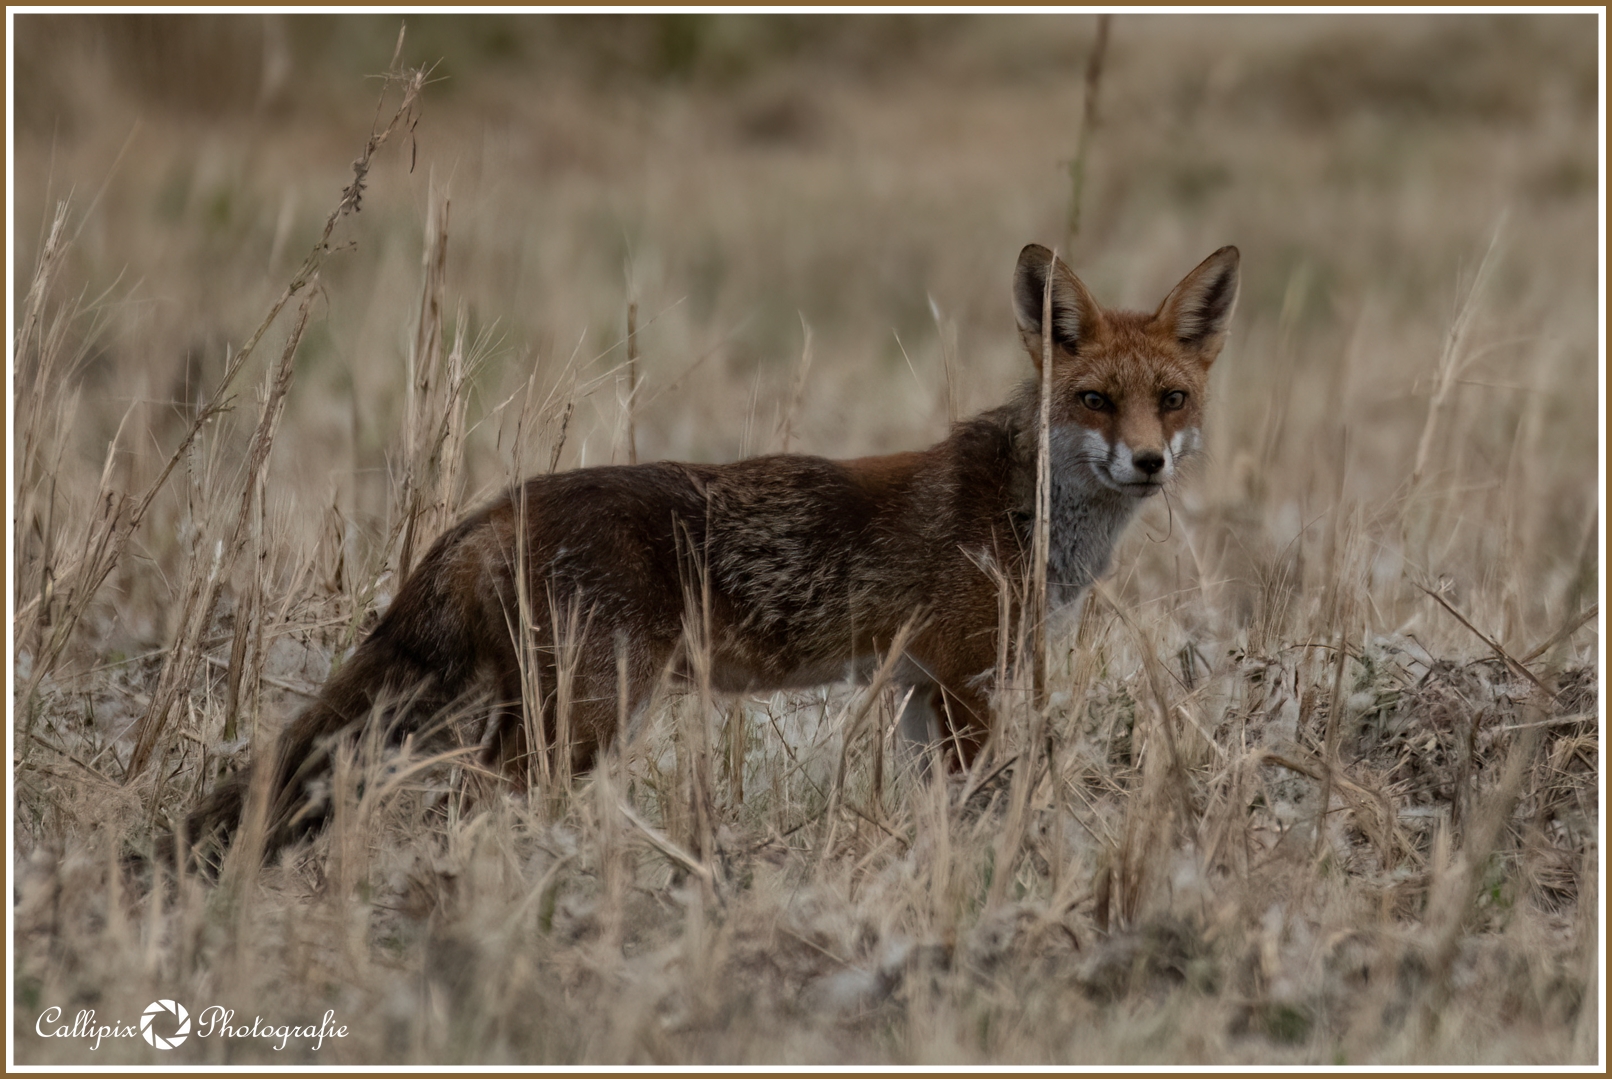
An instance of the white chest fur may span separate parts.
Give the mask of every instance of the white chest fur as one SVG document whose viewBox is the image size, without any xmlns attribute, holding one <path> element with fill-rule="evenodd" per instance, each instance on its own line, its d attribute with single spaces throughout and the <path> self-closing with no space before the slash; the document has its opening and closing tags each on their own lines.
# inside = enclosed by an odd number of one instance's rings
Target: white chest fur
<svg viewBox="0 0 1612 1079">
<path fill-rule="evenodd" d="M 1085 457 L 1092 452 L 1084 429 L 1055 429 L 1051 436 L 1052 480 L 1048 568 L 1049 604 L 1056 609 L 1074 604 L 1097 578 L 1107 571 L 1120 535 L 1142 500 L 1109 488 L 1095 478 Z"/>
</svg>

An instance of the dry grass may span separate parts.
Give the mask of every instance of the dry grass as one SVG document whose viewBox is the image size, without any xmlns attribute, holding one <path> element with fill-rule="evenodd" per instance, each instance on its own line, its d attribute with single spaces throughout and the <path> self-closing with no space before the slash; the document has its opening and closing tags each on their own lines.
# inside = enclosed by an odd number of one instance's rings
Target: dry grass
<svg viewBox="0 0 1612 1079">
<path fill-rule="evenodd" d="M 529 797 L 468 800 L 453 763 L 352 760 L 333 828 L 259 872 L 238 858 L 220 881 L 132 895 L 115 869 L 119 851 L 179 818 L 221 772 L 258 751 L 343 656 L 438 529 L 514 474 L 630 458 L 728 459 L 781 447 L 844 456 L 926 444 L 956 415 L 998 402 L 1029 370 L 1010 323 L 1007 283 L 1020 245 L 1063 236 L 1093 18 L 422 18 L 400 62 L 441 61 L 415 110 L 375 153 L 363 201 L 316 247 L 376 115 L 356 76 L 386 69 L 397 26 L 375 19 L 17 17 L 16 191 L 13 1052 L 18 1063 L 1590 1063 L 1600 1058 L 1598 496 L 1595 24 L 1586 17 L 1118 17 L 1103 56 L 1101 121 L 1080 135 L 1083 200 L 1071 263 L 1105 302 L 1145 303 L 1222 242 L 1243 249 L 1244 297 L 1213 382 L 1208 459 L 1172 499 L 1145 512 L 1081 621 L 1049 641 L 1047 698 L 1002 693 L 996 756 L 965 782 L 921 778 L 891 736 L 897 702 L 878 686 L 742 701 L 670 693 L 628 745 L 590 776 L 549 775 Z M 333 1009 L 351 1035 L 324 1046 L 196 1039 L 166 1056 L 137 1041 L 40 1040 L 34 1021 L 50 1004 L 129 1022 L 158 997 L 299 1024 Z"/>
</svg>

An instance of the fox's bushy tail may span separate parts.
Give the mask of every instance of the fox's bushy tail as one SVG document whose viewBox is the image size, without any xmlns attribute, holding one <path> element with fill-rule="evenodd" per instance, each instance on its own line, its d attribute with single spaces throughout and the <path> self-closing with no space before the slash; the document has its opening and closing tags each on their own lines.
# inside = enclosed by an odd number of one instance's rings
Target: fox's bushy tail
<svg viewBox="0 0 1612 1079">
<path fill-rule="evenodd" d="M 331 779 L 338 749 L 374 732 L 393 745 L 433 716 L 443 714 L 466 690 L 482 664 L 489 636 L 476 609 L 477 596 L 454 587 L 457 542 L 466 530 L 464 525 L 442 538 L 423 559 L 369 635 L 323 687 L 318 698 L 282 731 L 270 754 L 225 780 L 188 815 L 183 830 L 191 864 L 206 872 L 217 867 L 247 815 L 254 783 L 265 782 L 264 857 L 325 824 L 332 810 Z M 155 851 L 157 863 L 174 867 L 181 837 L 171 834 L 160 837 Z"/>
</svg>

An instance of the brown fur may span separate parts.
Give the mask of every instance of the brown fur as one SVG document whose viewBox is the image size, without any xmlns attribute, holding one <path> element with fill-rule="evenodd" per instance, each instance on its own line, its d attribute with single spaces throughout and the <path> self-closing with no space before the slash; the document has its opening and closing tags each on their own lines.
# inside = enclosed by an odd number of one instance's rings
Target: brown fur
<svg viewBox="0 0 1612 1079">
<path fill-rule="evenodd" d="M 483 739 L 485 763 L 525 783 L 537 751 L 552 752 L 561 734 L 556 705 L 560 655 L 572 657 L 566 747 L 573 768 L 586 768 L 617 735 L 623 687 L 629 711 L 641 708 L 665 673 L 688 674 L 689 641 L 709 632 L 710 680 L 716 690 L 739 693 L 811 686 L 845 678 L 877 661 L 910 620 L 914 626 L 896 676 L 915 689 L 910 709 L 947 743 L 953 764 L 971 763 L 989 734 L 991 678 L 997 663 L 1002 581 L 1012 595 L 1023 595 L 1034 508 L 1038 382 L 1031 382 L 1008 404 L 956 425 L 945 440 L 925 450 L 839 461 L 804 455 L 773 455 L 721 465 L 661 463 L 590 468 L 535 478 L 472 514 L 435 542 L 368 637 L 278 741 L 272 767 L 268 844 L 271 851 L 325 818 L 331 750 L 369 730 L 395 744 L 464 697 L 479 679 L 491 680 L 495 701 Z M 1236 292 L 1236 250 L 1226 247 L 1205 261 L 1151 315 L 1103 310 L 1062 262 L 1053 266 L 1053 491 L 1051 576 L 1054 602 L 1072 601 L 1106 567 L 1115 539 L 1139 500 L 1173 475 L 1173 457 L 1194 449 L 1207 369 L 1220 349 Z M 1021 255 L 1014 290 L 1023 344 L 1040 368 L 1042 303 L 1050 252 L 1031 244 Z M 190 818 L 188 832 L 207 851 L 224 843 L 241 817 L 249 779 L 243 775 L 225 784 Z M 542 698 L 537 717 L 523 713 L 517 573 L 523 572 L 532 616 L 528 678 Z"/>
</svg>

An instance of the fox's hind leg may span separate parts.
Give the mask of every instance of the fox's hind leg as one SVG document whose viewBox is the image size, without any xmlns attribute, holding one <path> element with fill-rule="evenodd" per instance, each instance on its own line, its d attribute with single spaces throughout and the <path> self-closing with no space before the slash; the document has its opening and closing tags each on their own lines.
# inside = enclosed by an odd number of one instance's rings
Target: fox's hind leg
<svg viewBox="0 0 1612 1079">
<path fill-rule="evenodd" d="M 556 754 L 563 739 L 572 775 L 593 768 L 600 753 L 630 732 L 626 729 L 654 695 L 656 685 L 664 675 L 675 643 L 660 641 L 616 642 L 591 641 L 576 657 L 575 668 L 563 690 L 552 650 L 537 647 L 528 662 L 529 694 L 519 665 L 511 658 L 495 677 L 495 701 L 482 750 L 481 763 L 484 769 L 501 775 L 518 788 L 525 789 L 542 773 L 536 753 L 549 753 L 549 768 L 555 771 L 562 760 Z M 534 716 L 527 708 L 536 697 L 539 709 Z"/>
<path fill-rule="evenodd" d="M 527 679 L 519 665 L 513 663 L 496 674 L 494 681 L 494 699 L 480 758 L 482 767 L 506 779 L 521 790 L 530 784 L 532 765 L 531 755 L 534 736 L 548 745 L 545 717 L 554 689 L 553 666 L 534 655 L 529 663 L 530 691 L 535 698 L 536 714 L 529 721 L 526 703 Z"/>
</svg>

